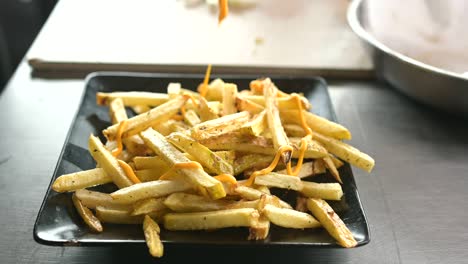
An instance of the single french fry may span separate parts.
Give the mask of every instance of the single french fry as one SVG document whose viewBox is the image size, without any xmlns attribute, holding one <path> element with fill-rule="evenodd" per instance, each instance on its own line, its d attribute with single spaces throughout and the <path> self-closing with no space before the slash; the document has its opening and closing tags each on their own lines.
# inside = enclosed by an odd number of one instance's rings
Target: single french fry
<svg viewBox="0 0 468 264">
<path fill-rule="evenodd" d="M 335 155 L 339 158 L 347 162 L 368 172 L 372 170 L 375 164 L 375 160 L 368 155 L 349 145 L 345 143 L 330 137 L 325 136 L 319 133 L 314 133 L 314 138 L 319 142 L 331 153 Z"/>
<path fill-rule="evenodd" d="M 281 208 L 268 204 L 264 206 L 263 212 L 270 221 L 274 224 L 282 227 L 289 228 L 301 229 L 308 228 L 317 228 L 322 225 L 312 216 L 306 213 L 301 212 L 291 209 L 285 208 Z"/>
<path fill-rule="evenodd" d="M 260 105 L 249 100 L 244 97 L 245 96 L 238 95 L 236 98 L 236 106 L 239 111 L 248 111 L 251 115 L 257 114 L 263 111 L 264 110 L 264 106 Z"/>
<path fill-rule="evenodd" d="M 185 123 L 191 127 L 192 127 L 202 122 L 198 116 L 195 111 L 190 109 L 191 110 L 187 110 L 184 115 L 184 119 Z"/>
<path fill-rule="evenodd" d="M 223 95 L 222 97 L 224 85 L 225 84 L 223 80 L 218 78 L 210 82 L 210 83 L 208 86 L 207 92 L 205 98 L 210 101 L 222 101 Z"/>
<path fill-rule="evenodd" d="M 136 170 L 156 169 L 160 169 L 164 171 L 170 168 L 166 162 L 167 161 L 163 160 L 160 156 L 138 156 L 133 158 L 133 163 L 134 161 Z M 214 153 L 229 163 L 233 163 L 233 161 L 235 158 L 235 152 L 233 151 L 217 151 Z M 195 160 L 192 155 L 188 154 L 189 153 L 184 153 L 185 156 L 191 160 Z"/>
<path fill-rule="evenodd" d="M 183 175 L 185 179 L 201 192 L 202 194 L 206 194 L 215 200 L 226 196 L 223 186 L 220 181 L 217 180 L 209 175 L 201 168 L 179 168 L 175 170 L 179 175 Z M 141 136 L 148 146 L 166 161 L 168 165 L 173 166 L 177 163 L 186 163 L 191 161 L 165 139 L 167 138 L 150 128 L 140 133 Z"/>
<path fill-rule="evenodd" d="M 143 221 L 143 216 L 139 215 L 136 216 L 132 216 L 129 211 L 123 210 L 105 208 L 105 207 L 98 206 L 96 209 L 96 215 L 98 219 L 102 222 L 106 223 L 119 224 L 141 224 Z"/>
<path fill-rule="evenodd" d="M 165 198 L 160 197 L 162 198 L 150 198 L 138 201 L 137 202 L 133 204 L 133 210 L 130 215 L 143 215 L 158 212 L 165 211 L 167 208 L 164 203 Z"/>
<path fill-rule="evenodd" d="M 237 113 L 236 103 L 236 99 L 238 90 L 237 89 L 237 85 L 230 83 L 225 83 L 223 89 L 223 94 L 222 92 L 223 100 L 222 98 L 223 108 L 223 116 Z"/>
<path fill-rule="evenodd" d="M 316 141 L 312 139 L 308 138 L 307 141 L 307 147 L 305 151 L 304 157 L 307 158 L 314 158 L 314 159 L 318 158 L 325 157 L 328 155 L 328 151 L 319 143 Z M 296 138 L 292 137 L 291 139 L 290 137 L 290 142 L 296 153 L 296 154 L 292 154 L 294 158 L 297 158 L 297 154 L 299 152 L 301 142 L 301 138 Z"/>
<path fill-rule="evenodd" d="M 213 137 L 228 133 L 237 130 L 249 121 L 250 115 L 248 112 L 241 112 L 233 114 L 224 116 L 216 119 L 203 122 L 195 126 L 191 130 L 191 135 L 194 139 L 199 140 L 207 139 Z"/>
<path fill-rule="evenodd" d="M 296 137 L 301 138 L 307 135 L 306 134 L 306 133 L 301 125 L 295 124 L 283 124 L 283 127 L 286 133 L 289 137 Z"/>
<path fill-rule="evenodd" d="M 181 122 L 173 119 L 169 119 L 169 120 L 159 123 L 153 125 L 152 127 L 160 133 L 165 136 L 166 136 L 173 132 L 173 124 L 176 123 Z"/>
<path fill-rule="evenodd" d="M 177 180 L 159 180 L 155 181 L 140 183 L 121 189 L 110 194 L 114 200 L 122 204 L 131 204 L 139 200 L 142 200 L 148 198 L 156 198 L 166 196 L 172 193 L 177 192 L 181 192 L 186 191 L 191 189 L 191 186 L 183 181 Z"/>
<path fill-rule="evenodd" d="M 275 153 L 280 150 L 280 148 L 285 146 L 289 146 L 289 140 L 282 126 L 279 114 L 277 102 L 277 88 L 273 84 L 270 79 L 264 79 L 264 96 L 268 127 L 272 137 Z M 285 165 L 291 160 L 292 151 L 286 151 L 282 153 L 282 160 Z"/>
<path fill-rule="evenodd" d="M 102 232 L 103 228 L 101 223 L 97 217 L 86 207 L 82 204 L 80 200 L 77 198 L 75 194 L 72 195 L 72 200 L 75 207 L 77 211 L 83 220 L 88 226 L 92 231 L 98 232 Z"/>
<path fill-rule="evenodd" d="M 329 155 L 326 156 L 322 158 L 326 167 L 330 172 L 330 173 L 334 178 L 336 180 L 340 183 L 342 184 L 342 181 L 339 172 L 335 166 L 335 164 Z"/>
<path fill-rule="evenodd" d="M 266 194 L 271 194 L 270 190 L 267 186 L 261 185 L 257 185 L 259 186 L 255 186 L 254 188 Z"/>
<path fill-rule="evenodd" d="M 211 120 L 218 119 L 219 107 L 215 107 L 212 105 L 209 104 L 214 102 L 207 102 L 205 98 L 201 97 L 199 100 L 199 106 L 198 110 L 201 121 L 204 122 Z"/>
<path fill-rule="evenodd" d="M 327 200 L 341 200 L 343 193 L 340 183 L 321 183 L 302 181 L 303 188 L 299 191 L 304 195 L 311 198 L 317 198 Z"/>
<path fill-rule="evenodd" d="M 215 153 L 225 161 L 232 166 L 234 165 L 234 162 L 236 158 L 236 152 L 232 150 L 228 150 L 224 151 L 215 151 Z"/>
<path fill-rule="evenodd" d="M 290 189 L 298 191 L 302 189 L 303 188 L 301 179 L 295 176 L 293 176 L 271 172 L 271 173 L 266 174 L 264 175 L 260 175 L 256 177 L 254 183 L 257 185 L 261 185 L 270 187 L 274 187 L 286 189 Z"/>
<path fill-rule="evenodd" d="M 266 239 L 269 233 L 270 227 L 270 222 L 266 216 L 261 215 L 258 220 L 256 224 L 250 226 L 248 240 L 261 240 Z"/>
<path fill-rule="evenodd" d="M 164 205 L 173 211 L 178 212 L 192 212 L 213 211 L 225 209 L 229 205 L 233 203 L 225 200 L 213 200 L 209 198 L 202 196 L 192 194 L 182 193 L 173 193 L 167 197 L 164 201 Z"/>
<path fill-rule="evenodd" d="M 83 171 L 62 175 L 55 180 L 52 186 L 52 189 L 57 192 L 68 192 L 108 183 L 112 182 L 112 178 L 106 173 L 104 169 L 100 168 L 97 168 L 89 170 Z"/>
<path fill-rule="evenodd" d="M 347 248 L 354 247 L 358 244 L 357 243 L 353 236 L 353 235 L 340 218 L 328 204 L 327 202 L 321 199 L 309 198 L 307 204 L 309 209 L 312 213 L 319 221 L 332 237 L 336 239 L 340 245 Z"/>
<path fill-rule="evenodd" d="M 88 143 L 89 145 L 89 151 L 94 159 L 104 170 L 112 179 L 115 184 L 120 188 L 124 188 L 133 184 L 128 178 L 123 170 L 120 166 L 117 160 L 104 146 L 98 137 L 93 136 L 95 135 L 90 135 Z"/>
<path fill-rule="evenodd" d="M 123 131 L 122 136 L 124 138 L 137 134 L 142 131 L 156 124 L 169 120 L 172 116 L 176 114 L 184 104 L 186 100 L 182 95 L 176 98 L 168 101 L 156 107 L 145 113 L 140 114 L 131 118 L 127 120 L 127 123 Z M 114 140 L 119 126 L 120 125 L 116 124 L 109 127 L 102 132 L 108 140 Z"/>
<path fill-rule="evenodd" d="M 146 243 L 148 247 L 150 254 L 154 257 L 162 257 L 164 252 L 164 248 L 159 235 L 160 231 L 160 228 L 158 224 L 152 219 L 147 214 L 144 218 L 143 223 L 143 229 L 145 237 Z"/>
<path fill-rule="evenodd" d="M 274 156 L 276 153 L 271 139 L 264 137 L 257 137 L 234 132 L 235 133 L 229 133 L 199 141 L 202 144 L 212 150 L 234 150 L 239 152 L 263 154 L 266 155 Z M 304 158 L 320 158 L 327 155 L 326 149 L 318 144 L 313 140 L 307 141 L 307 147 Z M 292 148 L 296 150 L 292 154 L 292 158 L 298 158 L 300 146 L 299 148 L 300 139 L 292 138 L 293 143 L 291 143 Z"/>
<path fill-rule="evenodd" d="M 310 109 L 310 104 L 308 100 L 302 96 L 294 93 L 293 94 L 282 97 L 277 99 L 278 107 L 279 111 L 293 109 L 297 109 L 297 102 L 295 98 L 296 95 L 299 96 L 301 104 L 304 109 Z M 244 99 L 259 105 L 263 107 L 265 107 L 265 100 L 264 96 L 258 95 L 247 95 L 242 97 L 244 98 Z"/>
<path fill-rule="evenodd" d="M 303 110 L 306 123 L 310 128 L 314 131 L 333 138 L 338 139 L 344 139 L 348 140 L 351 139 L 351 134 L 349 130 L 343 126 L 339 124 L 305 110 Z M 284 123 L 289 123 L 300 124 L 300 120 L 297 118 L 299 114 L 298 110 L 283 110 L 279 112 Z"/>
<path fill-rule="evenodd" d="M 124 104 L 122 99 L 120 98 L 116 98 L 112 100 L 109 105 L 109 113 L 113 124 L 116 124 L 128 118 L 126 113 Z"/>
<path fill-rule="evenodd" d="M 264 79 L 259 79 L 251 81 L 249 85 L 250 90 L 252 95 L 264 95 L 265 84 L 266 85 L 267 85 L 269 84 L 267 83 L 272 81 L 268 78 L 262 78 Z M 279 98 L 283 97 L 287 97 L 290 95 L 286 93 L 285 93 L 278 89 L 277 97 Z"/>
<path fill-rule="evenodd" d="M 249 227 L 254 225 L 258 222 L 259 214 L 256 209 L 248 208 L 241 208 L 239 209 L 229 209 L 216 211 L 206 212 L 182 213 L 170 213 L 164 216 L 164 227 L 169 230 L 207 230 L 231 227 L 243 227 L 241 226 Z"/>
<path fill-rule="evenodd" d="M 256 200 L 243 200 L 237 201 L 227 206 L 226 209 L 246 208 L 252 208 L 257 209 L 260 200 L 258 199 Z"/>
<path fill-rule="evenodd" d="M 167 87 L 167 94 L 169 99 L 174 99 L 180 95 L 182 91 L 181 90 L 181 84 L 179 83 L 169 83 Z"/>
<path fill-rule="evenodd" d="M 247 134 L 256 136 L 260 136 L 267 128 L 268 126 L 266 116 L 266 111 L 262 111 L 251 119 L 251 120 L 242 126 L 238 131 L 239 132 L 243 134 Z"/>
<path fill-rule="evenodd" d="M 344 163 L 333 155 L 329 155 L 336 168 L 338 169 L 344 165 Z"/>
<path fill-rule="evenodd" d="M 133 210 L 131 206 L 122 204 L 115 200 L 107 193 L 92 191 L 84 189 L 80 189 L 74 193 L 84 206 L 91 209 L 95 209 L 99 206 L 107 208 L 119 209 L 120 210 L 129 211 Z"/>
<path fill-rule="evenodd" d="M 117 98 L 121 98 L 125 106 L 135 106 L 140 105 L 157 106 L 167 102 L 169 98 L 168 94 L 137 91 L 130 92 L 118 92 L 106 93 L 98 92 L 96 96 L 98 105 L 108 105 L 113 99 Z"/>
<path fill-rule="evenodd" d="M 150 106 L 146 105 L 134 105 L 136 106 L 131 106 L 131 109 L 137 114 L 145 113 L 146 112 L 150 110 L 151 108 Z"/>
<path fill-rule="evenodd" d="M 272 205 L 276 207 L 280 207 L 281 209 L 281 201 L 278 197 L 271 195 L 263 194 L 260 198 L 257 206 L 257 210 L 262 214 L 263 214 L 263 211 L 266 205 Z M 292 209 L 291 207 L 290 209 Z"/>
<path fill-rule="evenodd" d="M 136 170 L 135 173 L 138 178 L 141 182 L 146 182 L 158 180 L 163 174 L 170 170 L 170 167 L 166 164 L 164 164 L 164 165 L 160 167 L 140 170 Z"/>
<path fill-rule="evenodd" d="M 225 134 L 215 137 L 204 140 L 199 140 L 199 142 L 207 147 L 212 150 L 232 150 L 240 152 L 251 153 L 263 154 L 273 156 L 275 155 L 271 139 L 263 137 L 257 137 L 234 132 Z"/>
<path fill-rule="evenodd" d="M 190 128 L 190 126 L 189 126 L 182 121 L 177 121 L 172 123 L 171 122 L 170 129 L 170 133 L 167 135 L 171 135 L 169 134 L 175 132 L 186 133 Z"/>
<path fill-rule="evenodd" d="M 136 170 L 154 169 L 161 168 L 170 168 L 167 164 L 161 157 L 157 156 L 149 156 L 145 157 L 141 156 L 133 157 L 133 161 L 135 165 Z"/>
<path fill-rule="evenodd" d="M 175 145 L 180 149 L 193 156 L 195 160 L 208 169 L 213 172 L 217 174 L 233 174 L 234 172 L 233 167 L 223 159 L 215 153 L 189 136 L 179 133 L 173 133 L 167 137 L 168 141 Z"/>
<path fill-rule="evenodd" d="M 256 154 L 247 154 L 237 158 L 234 162 L 234 175 L 237 175 L 249 169 L 255 168 L 262 169 L 266 167 L 273 161 L 274 157 L 274 156 L 270 155 Z"/>
<path fill-rule="evenodd" d="M 298 175 L 295 175 L 299 178 L 305 178 L 310 176 L 314 176 L 318 174 L 321 174 L 326 172 L 326 168 L 323 161 L 324 160 L 318 159 L 313 161 L 303 163 L 300 170 Z M 283 170 L 277 171 L 277 173 L 286 174 L 287 174 L 287 170 L 285 169 Z M 295 165 L 292 169 L 292 171 L 296 169 Z"/>
</svg>

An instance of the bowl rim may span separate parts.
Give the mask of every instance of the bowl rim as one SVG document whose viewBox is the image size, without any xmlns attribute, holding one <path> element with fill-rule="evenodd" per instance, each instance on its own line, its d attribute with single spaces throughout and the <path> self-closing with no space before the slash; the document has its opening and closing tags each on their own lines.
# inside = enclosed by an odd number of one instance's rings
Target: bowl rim
<svg viewBox="0 0 468 264">
<path fill-rule="evenodd" d="M 434 66 L 424 63 L 412 58 L 405 55 L 394 50 L 385 45 L 374 37 L 367 31 L 363 27 L 358 17 L 358 11 L 364 1 L 365 0 L 353 0 L 349 6 L 347 13 L 347 17 L 348 23 L 351 28 L 359 37 L 367 42 L 376 48 L 408 64 L 411 64 L 418 67 L 423 70 L 428 71 L 442 75 L 452 77 L 464 81 L 468 81 L 468 76 L 450 71 Z"/>
</svg>

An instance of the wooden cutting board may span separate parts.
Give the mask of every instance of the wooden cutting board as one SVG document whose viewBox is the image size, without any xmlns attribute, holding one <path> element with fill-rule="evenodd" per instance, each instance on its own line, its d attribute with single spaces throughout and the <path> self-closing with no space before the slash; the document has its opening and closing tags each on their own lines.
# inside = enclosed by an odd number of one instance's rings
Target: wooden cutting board
<svg viewBox="0 0 468 264">
<path fill-rule="evenodd" d="M 203 72 L 207 64 L 214 64 L 214 73 L 238 73 L 306 75 L 316 74 L 338 77 L 369 77 L 372 69 L 372 64 L 360 41 L 349 28 L 346 21 L 347 0 L 310 0 L 257 0 L 255 4 L 249 7 L 231 7 L 227 18 L 219 27 L 217 21 L 217 9 L 201 1 L 137 0 L 133 1 L 113 0 L 61 0 L 58 4 L 27 56 L 29 62 L 35 71 L 49 74 L 68 75 L 103 70 L 114 70 L 174 72 Z"/>
</svg>

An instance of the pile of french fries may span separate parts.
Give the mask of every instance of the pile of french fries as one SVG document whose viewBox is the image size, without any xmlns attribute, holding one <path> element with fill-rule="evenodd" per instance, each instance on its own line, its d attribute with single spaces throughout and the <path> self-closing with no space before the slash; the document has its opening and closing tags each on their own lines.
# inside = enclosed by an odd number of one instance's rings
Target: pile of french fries
<svg viewBox="0 0 468 264">
<path fill-rule="evenodd" d="M 325 200 L 340 200 L 343 194 L 338 167 L 343 166 L 343 161 L 370 172 L 374 165 L 374 159 L 342 141 L 351 139 L 351 133 L 343 126 L 309 112 L 310 104 L 302 94 L 288 94 L 281 91 L 269 78 L 254 80 L 250 83 L 250 89 L 239 91 L 237 85 L 216 79 L 208 83 L 208 73 L 197 92 L 184 89 L 180 83 L 169 83 L 166 93 L 134 92 L 97 93 L 97 104 L 108 107 L 112 125 L 103 131 L 106 142 L 93 135 L 89 136 L 89 151 L 97 164 L 96 168 L 60 176 L 54 182 L 52 188 L 57 192 L 73 192 L 72 199 L 79 214 L 92 231 L 103 232 L 103 223 L 126 224 L 143 224 L 143 231 L 151 256 L 160 257 L 164 254 L 161 240 L 166 230 L 210 230 L 234 227 L 245 227 L 249 229 L 248 240 L 261 240 L 268 237 L 271 224 L 292 229 L 324 228 L 344 247 L 353 247 L 357 244 L 352 234 Z M 297 193 L 297 203 L 290 204 L 271 193 L 270 188 L 288 189 Z M 119 190 L 111 193 L 103 193 L 86 189 L 92 186 L 114 183 Z M 314 176 L 328 172 L 336 183 L 313 183 Z M 126 107 L 133 109 L 135 116 L 127 118 Z"/>
</svg>

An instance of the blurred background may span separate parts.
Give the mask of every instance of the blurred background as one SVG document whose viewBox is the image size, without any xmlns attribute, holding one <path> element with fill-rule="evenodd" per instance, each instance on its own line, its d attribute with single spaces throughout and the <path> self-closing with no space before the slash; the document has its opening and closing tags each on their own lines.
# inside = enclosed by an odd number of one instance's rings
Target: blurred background
<svg viewBox="0 0 468 264">
<path fill-rule="evenodd" d="M 58 0 L 0 0 L 0 89 L 1 91 L 30 46 Z"/>
</svg>

